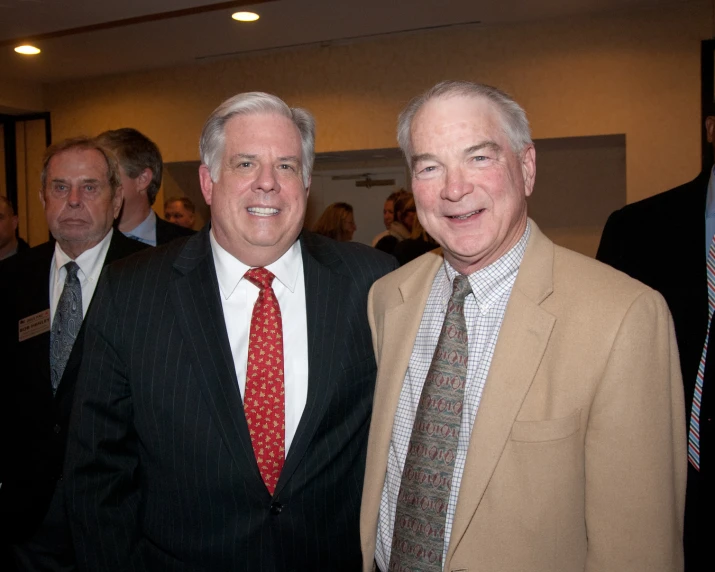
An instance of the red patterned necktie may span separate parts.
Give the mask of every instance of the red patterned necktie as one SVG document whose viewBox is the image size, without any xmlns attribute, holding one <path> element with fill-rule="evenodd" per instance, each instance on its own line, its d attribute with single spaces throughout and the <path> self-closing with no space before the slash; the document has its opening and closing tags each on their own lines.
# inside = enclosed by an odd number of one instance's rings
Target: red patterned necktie
<svg viewBox="0 0 715 572">
<path fill-rule="evenodd" d="M 285 457 L 285 405 L 282 322 L 279 304 L 271 285 L 274 278 L 272 273 L 264 268 L 251 268 L 246 273 L 244 277 L 261 289 L 253 309 L 250 328 L 246 382 L 244 393 L 244 408 L 254 452 L 261 475 L 269 492 L 273 494 L 283 466 Z"/>
</svg>

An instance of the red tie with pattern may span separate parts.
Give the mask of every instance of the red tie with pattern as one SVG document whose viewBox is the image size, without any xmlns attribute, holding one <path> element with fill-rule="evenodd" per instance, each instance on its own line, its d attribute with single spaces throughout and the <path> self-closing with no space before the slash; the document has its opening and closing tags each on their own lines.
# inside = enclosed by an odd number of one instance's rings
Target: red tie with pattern
<svg viewBox="0 0 715 572">
<path fill-rule="evenodd" d="M 246 382 L 244 393 L 244 408 L 254 452 L 261 475 L 269 493 L 273 494 L 283 466 L 285 457 L 285 412 L 282 321 L 279 304 L 271 285 L 274 278 L 272 273 L 264 268 L 251 268 L 246 273 L 244 277 L 261 289 L 253 309 L 250 328 Z"/>
</svg>

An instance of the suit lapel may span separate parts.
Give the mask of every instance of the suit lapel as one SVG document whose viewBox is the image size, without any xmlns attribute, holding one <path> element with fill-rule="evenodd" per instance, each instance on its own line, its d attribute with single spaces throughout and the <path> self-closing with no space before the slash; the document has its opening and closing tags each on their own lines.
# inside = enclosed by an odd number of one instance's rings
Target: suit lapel
<svg viewBox="0 0 715 572">
<path fill-rule="evenodd" d="M 240 395 L 222 309 L 218 284 L 211 251 L 207 225 L 203 231 L 189 239 L 174 264 L 175 275 L 170 284 L 170 296 L 175 309 L 179 327 L 188 349 L 193 369 L 208 407 L 226 446 L 249 487 L 258 495 L 268 497 L 268 492 L 261 478 L 254 455 Z"/>
<path fill-rule="evenodd" d="M 447 557 L 448 562 L 466 531 L 468 525 L 477 509 L 510 435 L 513 424 L 535 376 L 547 345 L 556 319 L 539 306 L 553 291 L 553 246 L 532 220 L 530 240 L 509 300 L 471 436 L 455 514 Z"/>
<path fill-rule="evenodd" d="M 340 335 L 341 317 L 348 314 L 344 308 L 350 285 L 348 279 L 336 271 L 343 262 L 332 249 L 314 240 L 309 233 L 303 233 L 300 240 L 305 283 L 308 342 L 308 388 L 306 404 L 289 451 L 275 492 L 278 494 L 292 476 L 304 456 L 331 401 L 335 387 L 333 382 L 338 376 L 341 365 L 340 358 L 331 360 L 331 356 L 341 356 L 338 346 L 343 342 Z"/>
</svg>

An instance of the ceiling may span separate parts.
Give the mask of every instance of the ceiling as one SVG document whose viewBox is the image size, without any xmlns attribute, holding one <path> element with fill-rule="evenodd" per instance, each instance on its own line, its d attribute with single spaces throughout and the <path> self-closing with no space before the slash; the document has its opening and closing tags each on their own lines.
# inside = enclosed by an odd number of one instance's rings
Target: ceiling
<svg viewBox="0 0 715 572">
<path fill-rule="evenodd" d="M 328 45 L 359 41 L 390 34 L 413 33 L 434 28 L 457 26 L 478 26 L 603 13 L 684 3 L 689 0 L 269 0 L 218 3 L 212 0 L 0 0 L 0 79 L 18 79 L 45 83 L 211 61 L 251 53 L 309 45 Z M 43 52 L 38 56 L 30 57 L 17 55 L 12 48 L 23 39 L 32 40 Z M 259 22 L 244 24 L 233 21 L 229 16 L 239 7 L 260 13 Z"/>
</svg>

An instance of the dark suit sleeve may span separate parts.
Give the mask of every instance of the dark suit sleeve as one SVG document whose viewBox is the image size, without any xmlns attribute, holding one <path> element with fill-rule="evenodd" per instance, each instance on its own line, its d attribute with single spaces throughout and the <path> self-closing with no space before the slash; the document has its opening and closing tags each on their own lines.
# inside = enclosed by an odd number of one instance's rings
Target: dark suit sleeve
<svg viewBox="0 0 715 572">
<path fill-rule="evenodd" d="M 84 356 L 77 383 L 72 421 L 69 433 L 65 472 L 67 480 L 67 505 L 79 569 L 91 571 L 124 571 L 142 569 L 133 561 L 137 556 L 139 490 L 136 471 L 138 465 L 137 440 L 133 427 L 133 401 L 127 377 L 127 363 L 121 353 L 123 329 L 112 293 L 110 273 L 105 269 L 95 294 L 92 307 L 86 319 Z"/>
</svg>

